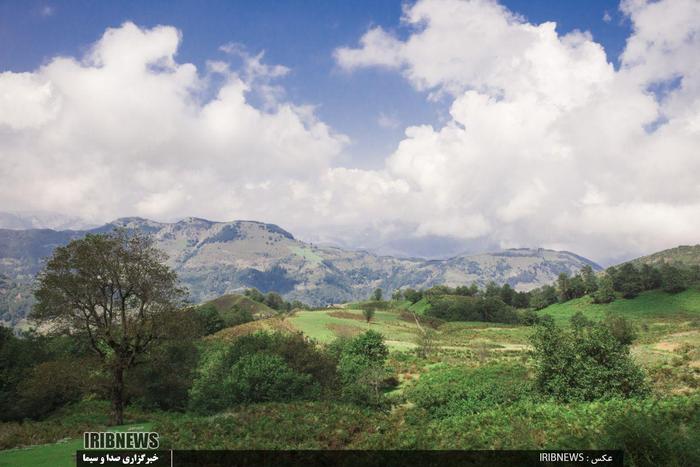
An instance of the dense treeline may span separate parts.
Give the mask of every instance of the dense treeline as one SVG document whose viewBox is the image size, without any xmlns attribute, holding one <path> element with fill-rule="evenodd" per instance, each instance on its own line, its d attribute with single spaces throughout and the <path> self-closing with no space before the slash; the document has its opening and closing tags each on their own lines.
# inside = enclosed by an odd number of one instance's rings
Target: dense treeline
<svg viewBox="0 0 700 467">
<path fill-rule="evenodd" d="M 631 263 L 626 263 L 620 266 L 609 268 L 598 276 L 588 264 L 573 276 L 562 272 L 554 284 L 543 286 L 528 292 L 514 290 L 508 283 L 500 286 L 491 281 L 483 290 L 476 285 L 451 287 L 442 285 L 423 290 L 408 288 L 394 291 L 391 298 L 396 301 L 406 300 L 413 305 L 423 301 L 428 305 L 426 315 L 449 321 L 478 321 L 529 324 L 537 323 L 537 315 L 530 310 L 539 310 L 556 303 L 561 303 L 574 299 L 589 295 L 594 303 L 609 303 L 620 297 L 629 299 L 636 297 L 639 293 L 649 290 L 661 289 L 669 293 L 678 293 L 700 282 L 700 267 L 664 263 L 658 266 L 646 264 L 638 266 Z"/>
<path fill-rule="evenodd" d="M 560 274 L 555 284 L 541 287 L 530 292 L 530 306 L 536 309 L 541 309 L 557 302 L 561 303 L 573 299 L 589 295 L 594 303 L 609 303 L 620 297 L 627 299 L 633 298 L 645 291 L 660 289 L 668 293 L 680 293 L 692 285 L 700 282 L 700 267 L 665 263 L 658 265 L 626 263 L 622 265 L 610 267 L 602 275 L 595 275 L 589 266 L 584 267 L 578 274 L 571 276 L 565 273 Z"/>
<path fill-rule="evenodd" d="M 426 316 L 448 321 L 477 321 L 507 323 L 533 324 L 537 317 L 527 309 L 529 305 L 529 293 L 514 290 L 508 283 L 500 286 L 491 281 L 484 289 L 480 289 L 474 284 L 467 286 L 450 287 L 442 285 L 423 290 L 417 290 L 409 288 L 395 291 L 391 298 L 395 300 L 405 300 L 413 304 L 423 301 L 428 305 Z"/>
<path fill-rule="evenodd" d="M 291 311 L 295 309 L 304 309 L 309 307 L 299 300 L 290 301 L 285 301 L 279 293 L 272 291 L 264 294 L 257 289 L 252 288 L 244 290 L 244 295 L 252 300 L 263 304 L 277 311 Z"/>
</svg>

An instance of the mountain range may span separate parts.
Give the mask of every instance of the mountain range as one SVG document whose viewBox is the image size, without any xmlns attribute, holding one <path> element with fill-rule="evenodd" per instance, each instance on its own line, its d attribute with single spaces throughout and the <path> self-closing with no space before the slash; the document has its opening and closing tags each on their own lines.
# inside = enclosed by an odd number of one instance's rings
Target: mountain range
<svg viewBox="0 0 700 467">
<path fill-rule="evenodd" d="M 519 290 L 528 290 L 554 281 L 560 272 L 574 273 L 587 264 L 598 270 L 602 269 L 590 260 L 569 252 L 543 249 L 513 249 L 474 255 L 459 255 L 448 259 L 436 260 L 383 256 L 367 251 L 317 245 L 298 240 L 290 233 L 276 225 L 252 221 L 215 222 L 197 218 L 189 218 L 173 223 L 163 223 L 135 217 L 119 219 L 97 228 L 87 230 L 15 229 L 0 229 L 0 320 L 15 325 L 23 319 L 31 305 L 31 288 L 34 277 L 54 248 L 90 233 L 108 232 L 119 226 L 152 234 L 158 247 L 167 253 L 170 263 L 189 290 L 192 302 L 200 302 L 253 287 L 265 292 L 277 291 L 289 300 L 297 299 L 312 305 L 322 305 L 364 299 L 378 286 L 387 294 L 400 287 L 425 288 L 440 284 L 453 286 L 475 283 L 482 286 L 491 281 L 501 284 L 507 283 Z"/>
</svg>

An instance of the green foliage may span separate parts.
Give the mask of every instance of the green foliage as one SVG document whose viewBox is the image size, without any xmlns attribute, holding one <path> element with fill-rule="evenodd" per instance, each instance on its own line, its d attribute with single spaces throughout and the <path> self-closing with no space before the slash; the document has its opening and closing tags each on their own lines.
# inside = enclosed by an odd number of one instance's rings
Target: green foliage
<svg viewBox="0 0 700 467">
<path fill-rule="evenodd" d="M 29 331 L 16 336 L 10 329 L 0 326 L 0 420 L 36 419 L 44 416 L 70 402 L 76 401 L 95 388 L 98 383 L 93 377 L 96 367 L 96 360 L 92 358 L 84 341 L 72 339 L 66 336 L 45 336 Z"/>
<path fill-rule="evenodd" d="M 423 292 L 410 288 L 406 288 L 403 293 L 405 299 L 409 301 L 413 304 L 417 303 L 419 301 L 423 298 Z"/>
<path fill-rule="evenodd" d="M 532 291 L 531 294 L 530 305 L 537 310 L 543 309 L 555 303 L 558 301 L 558 297 L 556 288 L 550 285 L 546 285 Z"/>
<path fill-rule="evenodd" d="M 286 302 L 284 300 L 278 293 L 274 292 L 268 292 L 265 296 L 264 303 L 271 308 L 280 311 L 286 311 L 288 307 Z"/>
<path fill-rule="evenodd" d="M 621 292 L 623 297 L 628 299 L 633 298 L 643 291 L 643 284 L 641 275 L 637 268 L 631 263 L 626 263 L 618 268 L 609 268 L 608 273 L 612 277 L 614 289 L 619 292 Z"/>
<path fill-rule="evenodd" d="M 689 287 L 688 274 L 681 267 L 664 263 L 660 269 L 661 282 L 663 286 L 663 290 L 666 292 L 675 294 L 685 290 Z"/>
<path fill-rule="evenodd" d="M 385 344 L 382 335 L 374 331 L 370 330 L 351 339 L 339 342 L 331 352 L 338 354 L 338 371 L 342 385 L 342 396 L 346 401 L 362 405 L 373 406 L 380 406 L 384 403 L 381 391 L 384 387 L 389 375 L 384 366 L 388 355 L 388 349 Z"/>
<path fill-rule="evenodd" d="M 591 294 L 597 291 L 598 287 L 598 282 L 595 273 L 590 265 L 585 265 L 580 272 L 584 287 L 584 294 Z"/>
<path fill-rule="evenodd" d="M 608 328 L 615 339 L 623 345 L 629 346 L 636 338 L 638 333 L 636 327 L 632 322 L 623 316 L 614 315 L 608 312 L 603 322 Z"/>
<path fill-rule="evenodd" d="M 209 346 L 203 353 L 190 394 L 190 406 L 194 411 L 202 413 L 211 413 L 231 407 L 236 404 L 255 401 L 300 400 L 317 398 L 322 390 L 331 391 L 337 380 L 334 361 L 301 335 L 259 332 L 251 335 L 242 336 L 229 343 L 216 343 Z M 260 372 L 254 368 L 258 365 L 265 370 Z"/>
<path fill-rule="evenodd" d="M 50 324 L 54 329 L 68 334 L 82 336 L 101 359 L 104 369 L 112 375 L 111 392 L 115 424 L 123 424 L 124 390 L 124 374 L 137 363 L 156 342 L 165 335 L 166 323 L 181 308 L 186 292 L 179 287 L 176 273 L 165 263 L 167 256 L 153 245 L 153 239 L 145 234 L 120 229 L 108 234 L 90 234 L 55 249 L 37 279 L 36 302 L 31 317 L 41 323 Z"/>
<path fill-rule="evenodd" d="M 326 401 L 311 402 L 266 403 L 236 406 L 221 417 L 172 416 L 159 418 L 153 429 L 160 433 L 162 448 L 187 449 L 337 449 L 361 447 L 368 436 L 379 429 L 389 428 L 385 415 L 353 405 Z"/>
<path fill-rule="evenodd" d="M 90 381 L 92 372 L 99 368 L 98 363 L 91 359 L 74 359 L 62 358 L 62 359 L 43 362 L 38 364 L 31 369 L 26 378 L 21 381 L 18 386 L 18 396 L 14 402 L 17 412 L 24 418 L 40 419 L 69 403 L 79 401 L 91 388 Z"/>
<path fill-rule="evenodd" d="M 648 391 L 643 372 L 633 361 L 629 354 L 629 346 L 619 341 L 604 323 L 587 323 L 580 319 L 575 319 L 571 330 L 564 330 L 551 323 L 544 323 L 538 327 L 532 337 L 537 373 L 536 381 L 539 392 L 546 396 L 551 396 L 560 401 L 587 401 L 617 397 L 631 397 L 643 395 Z"/>
<path fill-rule="evenodd" d="M 416 344 L 417 344 L 416 352 L 419 357 L 423 358 L 428 358 L 436 351 L 437 347 L 437 334 L 435 330 L 428 328 L 423 330 L 423 332 L 419 333 Z"/>
<path fill-rule="evenodd" d="M 509 364 L 493 364 L 477 368 L 463 367 L 441 367 L 430 371 L 419 379 L 415 386 L 408 391 L 407 398 L 419 408 L 425 410 L 430 417 L 442 418 L 459 414 L 477 413 L 483 410 L 495 408 L 533 397 L 532 391 L 527 372 L 522 366 Z"/>
<path fill-rule="evenodd" d="M 258 290 L 259 289 L 252 288 L 251 289 L 247 289 L 244 291 L 244 295 L 252 300 L 253 300 L 257 302 L 264 303 L 265 299 L 265 295 Z"/>
<path fill-rule="evenodd" d="M 222 382 L 227 391 L 227 406 L 243 403 L 278 401 L 287 401 L 297 399 L 318 397 L 320 391 L 318 383 L 313 383 L 311 375 L 295 372 L 280 356 L 263 353 L 255 353 L 241 357 L 232 367 Z"/>
<path fill-rule="evenodd" d="M 362 311 L 363 315 L 368 324 L 372 319 L 374 316 L 375 312 L 374 308 L 366 307 L 362 309 Z"/>
<path fill-rule="evenodd" d="M 216 308 L 213 304 L 205 304 L 193 310 L 196 313 L 197 319 L 204 335 L 210 335 L 215 333 L 224 328 L 225 324 Z"/>
<path fill-rule="evenodd" d="M 509 323 L 518 323 L 518 317 L 513 308 L 504 303 L 498 296 L 475 297 L 450 295 L 442 295 L 430 297 L 431 308 L 426 312 L 427 315 L 448 321 L 476 321 Z"/>
<path fill-rule="evenodd" d="M 373 330 L 369 330 L 349 341 L 344 353 L 350 355 L 364 358 L 372 365 L 383 365 L 388 355 L 388 349 L 381 334 Z"/>
<path fill-rule="evenodd" d="M 610 303 L 615 300 L 616 297 L 614 289 L 613 280 L 610 274 L 606 273 L 600 280 L 598 289 L 592 294 L 592 298 L 594 303 L 601 304 Z"/>
<path fill-rule="evenodd" d="M 618 417 L 610 419 L 606 427 L 603 442 L 607 441 L 608 445 L 625 451 L 626 461 L 632 466 L 656 466 L 660 465 L 679 466 L 700 465 L 700 405 L 697 398 L 691 399 L 683 399 L 664 401 L 653 400 L 640 401 Z"/>
<path fill-rule="evenodd" d="M 381 301 L 383 296 L 383 292 L 381 288 L 376 288 L 373 292 L 370 298 L 372 300 L 377 301 Z"/>
</svg>

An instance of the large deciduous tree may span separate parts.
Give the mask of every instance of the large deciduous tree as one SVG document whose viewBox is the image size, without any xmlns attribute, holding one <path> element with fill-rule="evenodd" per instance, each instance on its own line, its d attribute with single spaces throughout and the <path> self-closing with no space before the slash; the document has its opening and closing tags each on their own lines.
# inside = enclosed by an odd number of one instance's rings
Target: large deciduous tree
<svg viewBox="0 0 700 467">
<path fill-rule="evenodd" d="M 85 337 L 111 376 L 112 423 L 123 424 L 125 375 L 167 331 L 166 323 L 182 305 L 186 293 L 179 285 L 175 272 L 165 264 L 166 255 L 154 247 L 152 240 L 145 235 L 120 229 L 108 234 L 91 234 L 56 249 L 39 276 L 35 295 L 37 302 L 32 311 L 32 318 L 40 323 L 49 324 L 52 330 Z"/>
</svg>

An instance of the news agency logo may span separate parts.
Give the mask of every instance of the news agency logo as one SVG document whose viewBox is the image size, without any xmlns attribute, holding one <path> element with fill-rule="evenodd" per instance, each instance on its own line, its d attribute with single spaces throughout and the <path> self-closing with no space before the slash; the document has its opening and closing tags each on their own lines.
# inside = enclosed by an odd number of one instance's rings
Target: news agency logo
<svg viewBox="0 0 700 467">
<path fill-rule="evenodd" d="M 93 449 L 126 449 L 130 450 L 149 449 L 154 450 L 159 448 L 159 434 L 155 432 L 84 432 L 84 450 Z"/>
</svg>

